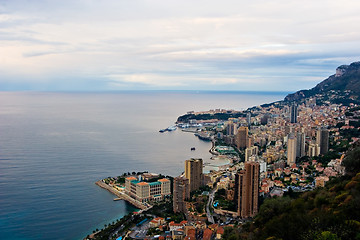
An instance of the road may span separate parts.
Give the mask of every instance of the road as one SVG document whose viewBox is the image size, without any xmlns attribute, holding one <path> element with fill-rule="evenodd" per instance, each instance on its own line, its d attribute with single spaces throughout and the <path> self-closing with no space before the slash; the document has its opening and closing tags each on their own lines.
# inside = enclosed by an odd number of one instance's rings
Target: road
<svg viewBox="0 0 360 240">
<path fill-rule="evenodd" d="M 206 206 L 206 212 L 208 220 L 211 223 L 215 223 L 213 216 L 210 211 L 210 206 L 212 207 L 213 205 L 214 197 L 217 190 L 217 184 L 216 187 L 209 193 L 209 197 L 208 202 Z"/>
</svg>

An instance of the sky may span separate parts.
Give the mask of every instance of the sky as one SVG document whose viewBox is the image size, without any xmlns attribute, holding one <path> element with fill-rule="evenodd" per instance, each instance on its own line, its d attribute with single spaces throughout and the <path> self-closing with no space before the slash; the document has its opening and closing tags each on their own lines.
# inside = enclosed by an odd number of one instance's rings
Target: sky
<svg viewBox="0 0 360 240">
<path fill-rule="evenodd" d="M 220 1 L 206 0 L 103 0 L 0 0 L 0 91 L 106 91 L 129 90 L 204 90 L 259 91 L 293 91 L 310 88 L 334 73 L 337 66 L 360 60 L 360 0 L 304 0 L 300 1 L 286 0 L 224 0 Z"/>
</svg>

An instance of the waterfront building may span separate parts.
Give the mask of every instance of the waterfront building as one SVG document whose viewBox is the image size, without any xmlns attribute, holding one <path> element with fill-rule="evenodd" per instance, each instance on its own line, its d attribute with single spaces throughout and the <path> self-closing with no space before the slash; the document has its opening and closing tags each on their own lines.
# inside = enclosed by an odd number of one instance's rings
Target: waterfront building
<svg viewBox="0 0 360 240">
<path fill-rule="evenodd" d="M 139 181 L 137 178 L 133 177 L 127 177 L 125 180 L 125 193 L 131 197 L 141 202 L 156 201 L 158 201 L 164 199 L 164 197 L 168 196 L 171 194 L 170 185 L 170 180 L 166 178 L 160 179 L 157 181 L 153 182 L 149 182 Z"/>
<path fill-rule="evenodd" d="M 290 166 L 296 162 L 296 139 L 293 133 L 290 133 L 288 137 L 287 146 L 287 164 Z"/>
<path fill-rule="evenodd" d="M 190 159 L 185 161 L 185 177 L 189 180 L 190 192 L 197 190 L 203 185 L 203 163 L 202 159 Z"/>
<path fill-rule="evenodd" d="M 244 170 L 242 170 L 235 175 L 235 189 L 234 198 L 237 210 L 238 215 L 242 218 L 254 217 L 257 214 L 258 210 L 259 183 L 259 178 L 260 172 L 259 170 L 260 166 L 258 162 L 245 162 Z"/>
<path fill-rule="evenodd" d="M 185 201 L 190 198 L 190 193 L 189 180 L 183 176 L 179 176 L 174 178 L 173 189 L 173 209 L 174 213 L 176 213 L 180 212 L 185 213 L 186 211 L 186 203 Z"/>
<path fill-rule="evenodd" d="M 290 123 L 297 123 L 297 119 L 298 111 L 297 105 L 295 103 L 291 105 L 290 108 Z"/>
<path fill-rule="evenodd" d="M 329 133 L 328 129 L 324 128 L 319 128 L 316 135 L 316 142 L 317 144 L 320 148 L 320 154 L 322 154 L 322 155 L 327 153 L 329 148 Z"/>
<path fill-rule="evenodd" d="M 245 149 L 248 145 L 249 144 L 248 137 L 248 128 L 243 126 L 239 128 L 235 138 L 235 142 L 238 149 Z"/>
</svg>

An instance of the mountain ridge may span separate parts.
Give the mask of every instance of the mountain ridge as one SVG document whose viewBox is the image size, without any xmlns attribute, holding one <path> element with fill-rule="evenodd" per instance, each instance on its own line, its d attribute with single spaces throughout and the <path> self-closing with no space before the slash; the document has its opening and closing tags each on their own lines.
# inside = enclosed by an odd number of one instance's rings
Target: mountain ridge
<svg viewBox="0 0 360 240">
<path fill-rule="evenodd" d="M 349 91 L 353 98 L 360 99 L 360 61 L 354 62 L 349 65 L 342 65 L 337 68 L 335 74 L 330 76 L 326 79 L 319 83 L 314 87 L 308 90 L 300 90 L 294 93 L 287 95 L 284 99 L 285 102 L 289 102 L 301 100 L 305 98 L 312 97 L 317 94 L 321 94 L 326 93 L 332 90 L 337 91 Z"/>
</svg>

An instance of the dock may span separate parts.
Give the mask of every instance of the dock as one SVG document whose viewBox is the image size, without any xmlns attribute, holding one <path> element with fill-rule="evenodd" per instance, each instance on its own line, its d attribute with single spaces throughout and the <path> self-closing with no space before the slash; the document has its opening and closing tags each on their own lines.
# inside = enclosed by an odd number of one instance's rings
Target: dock
<svg viewBox="0 0 360 240">
<path fill-rule="evenodd" d="M 105 183 L 101 180 L 100 180 L 95 183 L 95 184 L 102 188 L 107 190 L 116 196 L 118 197 L 114 199 L 114 201 L 123 200 L 124 200 L 136 207 L 142 210 L 146 210 L 150 208 L 152 208 L 146 206 L 140 202 L 132 198 L 126 194 L 119 191 Z"/>
</svg>

